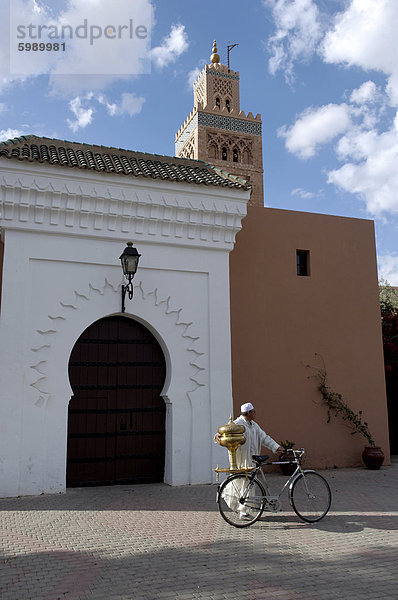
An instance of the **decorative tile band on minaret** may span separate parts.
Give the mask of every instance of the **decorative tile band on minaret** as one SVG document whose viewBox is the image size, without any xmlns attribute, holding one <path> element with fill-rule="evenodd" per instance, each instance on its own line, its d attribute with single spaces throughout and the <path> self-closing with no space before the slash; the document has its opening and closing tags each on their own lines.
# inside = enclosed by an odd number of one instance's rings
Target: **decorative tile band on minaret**
<svg viewBox="0 0 398 600">
<path fill-rule="evenodd" d="M 220 62 L 216 41 L 214 39 L 210 63 L 203 68 L 193 85 L 194 97 L 194 106 L 192 111 L 176 134 L 175 143 L 175 152 L 177 157 L 199 159 L 218 167 L 249 182 L 252 187 L 252 191 L 249 204 L 260 206 L 264 206 L 263 189 L 262 143 L 262 125 L 260 113 L 255 118 L 250 111 L 247 115 L 240 109 L 239 90 L 239 74 Z"/>
</svg>

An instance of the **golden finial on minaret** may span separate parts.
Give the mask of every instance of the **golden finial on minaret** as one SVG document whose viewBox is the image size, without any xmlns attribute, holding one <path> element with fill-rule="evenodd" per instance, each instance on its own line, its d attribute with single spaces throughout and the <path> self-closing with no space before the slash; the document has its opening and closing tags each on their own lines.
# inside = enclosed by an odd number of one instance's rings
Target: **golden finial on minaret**
<svg viewBox="0 0 398 600">
<path fill-rule="evenodd" d="M 210 59 L 213 64 L 215 63 L 219 63 L 220 61 L 220 57 L 217 53 L 216 39 L 215 41 L 214 39 L 212 53 Z"/>
</svg>

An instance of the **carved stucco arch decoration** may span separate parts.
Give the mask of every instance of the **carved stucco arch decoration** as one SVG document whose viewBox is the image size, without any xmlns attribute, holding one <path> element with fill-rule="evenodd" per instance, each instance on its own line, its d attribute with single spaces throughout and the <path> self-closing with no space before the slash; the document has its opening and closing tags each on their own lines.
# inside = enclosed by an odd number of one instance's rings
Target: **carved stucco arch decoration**
<svg viewBox="0 0 398 600">
<path fill-rule="evenodd" d="M 252 156 L 251 146 L 247 144 L 246 145 L 242 147 L 242 155 L 241 153 L 242 158 L 242 162 L 246 164 L 252 164 L 253 161 Z"/>
<path fill-rule="evenodd" d="M 207 145 L 207 155 L 211 158 L 218 159 L 220 153 L 218 144 L 214 141 L 209 141 Z"/>
<path fill-rule="evenodd" d="M 224 146 L 232 149 L 236 147 L 239 153 L 239 158 L 238 162 L 242 162 L 246 162 L 246 164 L 252 164 L 252 142 L 245 139 L 242 139 L 237 136 L 229 135 L 218 135 L 208 132 L 207 139 L 207 152 L 210 157 L 210 148 L 212 145 L 216 145 L 218 152 L 218 158 L 220 158 L 221 148 Z M 243 158 L 244 153 L 246 153 L 247 161 L 244 161 Z"/>
<path fill-rule="evenodd" d="M 182 153 L 185 158 L 192 159 L 194 158 L 194 145 L 193 141 L 189 141 L 184 148 Z"/>
<path fill-rule="evenodd" d="M 215 145 L 218 148 L 220 144 L 220 141 L 219 136 L 213 135 L 212 133 L 208 133 L 207 136 L 207 147 L 208 149 L 211 145 Z"/>
<path fill-rule="evenodd" d="M 233 162 L 241 162 L 241 152 L 239 146 L 236 144 L 235 144 L 232 149 L 232 156 L 234 161 L 234 154 L 236 150 L 237 160 Z"/>
<path fill-rule="evenodd" d="M 205 102 L 206 96 L 205 92 L 204 79 L 203 79 L 196 85 L 195 90 L 197 97 L 198 101 L 202 103 L 203 105 Z"/>
<path fill-rule="evenodd" d="M 232 82 L 225 79 L 217 78 L 213 78 L 213 96 L 218 94 L 224 96 L 224 101 L 228 95 L 232 99 L 233 92 Z"/>
<path fill-rule="evenodd" d="M 99 286 L 89 283 L 88 290 L 74 291 L 74 302 L 59 301 L 59 310 L 46 316 L 48 328 L 37 329 L 34 334 L 35 343 L 30 346 L 30 357 L 27 378 L 29 387 L 33 394 L 33 401 L 36 406 L 45 408 L 49 403 L 63 401 L 55 396 L 61 387 L 67 397 L 62 400 L 67 404 L 73 394 L 68 377 L 68 364 L 70 355 L 76 341 L 87 327 L 101 318 L 118 315 L 136 319 L 150 330 L 162 347 L 166 361 L 166 381 L 161 394 L 167 404 L 173 396 L 172 363 L 174 353 L 179 355 L 179 375 L 183 374 L 187 382 L 186 395 L 191 405 L 192 395 L 200 388 L 206 385 L 205 353 L 200 349 L 201 344 L 200 337 L 191 333 L 194 323 L 181 318 L 183 309 L 174 307 L 171 296 L 163 297 L 157 288 L 146 292 L 142 280 L 134 286 L 134 298 L 129 307 L 135 311 L 130 313 L 123 313 L 108 310 L 120 301 L 121 284 L 114 285 L 105 278 L 104 283 Z M 181 362 L 181 356 L 186 357 Z"/>
</svg>

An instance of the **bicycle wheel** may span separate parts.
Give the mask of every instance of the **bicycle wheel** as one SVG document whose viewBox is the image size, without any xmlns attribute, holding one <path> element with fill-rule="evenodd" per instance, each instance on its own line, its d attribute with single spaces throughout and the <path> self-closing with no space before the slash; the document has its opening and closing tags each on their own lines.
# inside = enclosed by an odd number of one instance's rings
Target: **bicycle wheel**
<svg viewBox="0 0 398 600">
<path fill-rule="evenodd" d="M 300 518 L 308 522 L 315 522 L 320 520 L 326 515 L 330 508 L 331 502 L 331 492 L 328 482 L 320 475 L 314 471 L 306 470 L 301 473 L 294 481 L 290 493 L 290 499 L 293 509 Z"/>
<path fill-rule="evenodd" d="M 241 528 L 246 527 L 256 522 L 262 514 L 264 509 L 264 500 L 265 492 L 261 483 L 256 479 L 251 480 L 243 474 L 237 474 L 231 476 L 222 483 L 218 489 L 217 500 L 219 511 L 226 522 L 233 526 Z"/>
</svg>

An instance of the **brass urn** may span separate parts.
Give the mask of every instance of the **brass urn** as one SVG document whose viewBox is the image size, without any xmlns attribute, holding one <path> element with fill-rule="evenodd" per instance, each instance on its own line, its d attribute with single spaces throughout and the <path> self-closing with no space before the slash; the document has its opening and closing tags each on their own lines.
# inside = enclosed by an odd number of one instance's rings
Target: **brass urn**
<svg viewBox="0 0 398 600">
<path fill-rule="evenodd" d="M 218 431 L 220 438 L 220 445 L 226 447 L 229 453 L 230 469 L 234 471 L 238 469 L 236 461 L 236 451 L 239 446 L 245 443 L 246 439 L 244 435 L 245 427 L 242 425 L 235 424 L 232 420 L 232 416 L 230 416 L 229 422 L 225 425 L 219 427 Z"/>
</svg>

